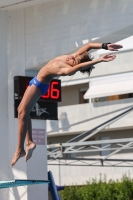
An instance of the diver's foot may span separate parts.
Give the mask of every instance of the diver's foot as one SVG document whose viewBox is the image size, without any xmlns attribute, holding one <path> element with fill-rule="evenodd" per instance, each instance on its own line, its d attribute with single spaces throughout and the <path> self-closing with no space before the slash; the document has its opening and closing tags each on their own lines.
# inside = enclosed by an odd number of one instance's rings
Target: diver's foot
<svg viewBox="0 0 133 200">
<path fill-rule="evenodd" d="M 25 159 L 26 163 L 28 159 L 29 160 L 32 156 L 33 151 L 36 147 L 36 144 L 34 142 L 30 142 L 30 143 L 26 145 L 26 152 Z"/>
<path fill-rule="evenodd" d="M 16 149 L 16 150 L 12 159 L 11 166 L 14 166 L 18 160 L 20 158 L 25 156 L 25 154 L 26 154 L 24 149 Z"/>
</svg>

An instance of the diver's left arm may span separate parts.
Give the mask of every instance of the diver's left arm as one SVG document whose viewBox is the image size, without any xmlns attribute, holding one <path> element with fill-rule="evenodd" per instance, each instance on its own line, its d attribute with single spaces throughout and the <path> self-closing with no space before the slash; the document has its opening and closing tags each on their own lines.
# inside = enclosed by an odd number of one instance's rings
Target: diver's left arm
<svg viewBox="0 0 133 200">
<path fill-rule="evenodd" d="M 88 43 L 86 44 L 82 47 L 76 52 L 75 51 L 74 55 L 81 55 L 83 53 L 87 51 L 90 51 L 92 49 L 104 49 L 112 51 L 119 51 L 117 50 L 123 48 L 123 46 L 119 44 L 115 44 L 111 43 L 113 44 L 109 43 Z"/>
</svg>

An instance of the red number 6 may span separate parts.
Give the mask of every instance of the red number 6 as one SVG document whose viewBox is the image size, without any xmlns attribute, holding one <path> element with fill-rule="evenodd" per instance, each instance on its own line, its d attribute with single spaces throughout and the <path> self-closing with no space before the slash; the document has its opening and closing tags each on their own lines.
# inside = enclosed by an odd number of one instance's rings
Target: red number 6
<svg viewBox="0 0 133 200">
<path fill-rule="evenodd" d="M 60 84 L 57 82 L 52 82 L 51 85 L 51 98 L 54 99 L 58 99 L 59 97 L 59 90 L 54 88 L 54 86 Z"/>
</svg>

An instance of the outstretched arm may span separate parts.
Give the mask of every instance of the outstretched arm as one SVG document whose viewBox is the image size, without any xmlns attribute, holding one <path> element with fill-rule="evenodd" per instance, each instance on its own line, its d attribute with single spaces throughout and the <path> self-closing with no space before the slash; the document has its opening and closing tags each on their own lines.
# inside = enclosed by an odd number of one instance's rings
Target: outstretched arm
<svg viewBox="0 0 133 200">
<path fill-rule="evenodd" d="M 73 54 L 76 55 L 81 55 L 83 53 L 92 49 L 102 49 L 102 48 L 107 50 L 114 51 L 119 51 L 117 50 L 121 48 L 124 46 L 117 44 L 115 44 L 111 43 L 113 44 L 109 43 L 90 43 L 86 44 L 82 47 L 75 53 Z"/>
<path fill-rule="evenodd" d="M 86 44 L 77 51 L 76 54 L 80 55 L 81 54 L 92 49 L 101 49 L 102 47 L 102 43 L 88 43 Z"/>
<path fill-rule="evenodd" d="M 113 55 L 109 54 L 107 55 L 101 56 L 100 58 L 90 61 L 78 64 L 78 65 L 71 67 L 67 64 L 65 62 L 64 67 L 65 68 L 62 68 L 60 76 L 61 75 L 70 75 L 76 73 L 78 71 L 84 70 L 92 66 L 101 62 L 106 62 L 113 61 L 116 57 L 116 55 Z"/>
</svg>

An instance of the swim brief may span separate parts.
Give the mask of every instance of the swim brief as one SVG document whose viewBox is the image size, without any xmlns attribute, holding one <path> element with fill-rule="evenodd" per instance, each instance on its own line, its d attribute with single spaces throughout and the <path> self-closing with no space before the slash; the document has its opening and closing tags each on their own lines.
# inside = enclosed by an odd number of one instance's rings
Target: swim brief
<svg viewBox="0 0 133 200">
<path fill-rule="evenodd" d="M 32 84 L 34 85 L 40 89 L 42 94 L 42 95 L 46 93 L 47 92 L 49 88 L 49 84 L 44 84 L 38 81 L 36 77 L 36 75 L 29 83 L 30 87 Z"/>
</svg>

